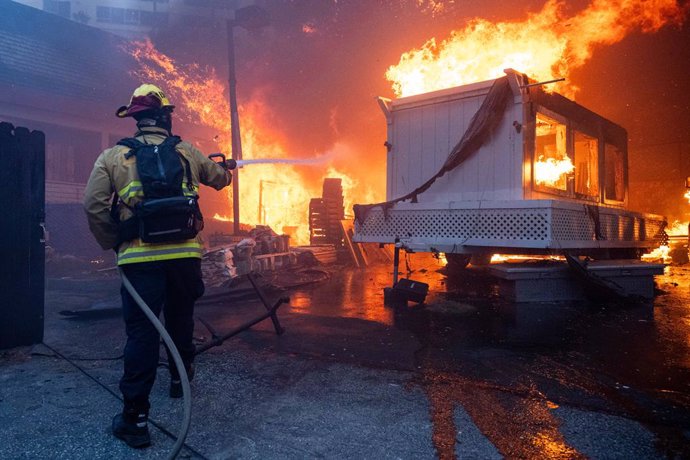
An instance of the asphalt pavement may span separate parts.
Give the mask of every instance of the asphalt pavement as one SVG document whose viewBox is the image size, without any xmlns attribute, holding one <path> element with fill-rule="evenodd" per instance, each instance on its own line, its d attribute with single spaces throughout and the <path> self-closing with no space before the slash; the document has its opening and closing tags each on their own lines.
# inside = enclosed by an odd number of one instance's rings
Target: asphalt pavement
<svg viewBox="0 0 690 460">
<path fill-rule="evenodd" d="M 382 288 L 390 283 L 390 267 L 326 267 L 331 279 L 285 292 L 266 292 L 270 300 L 289 294 L 291 303 L 280 308 L 279 317 L 287 332 L 278 337 L 269 320 L 197 357 L 197 373 L 192 385 L 194 418 L 181 458 L 364 458 L 478 458 L 690 458 L 690 268 L 672 267 L 657 279 L 660 295 L 649 305 L 511 304 L 498 299 L 493 281 L 475 272 L 450 280 L 434 259 L 412 258 L 410 277 L 430 283 L 432 292 L 425 308 L 392 309 L 383 306 Z M 182 402 L 167 398 L 169 378 L 163 361 L 152 394 L 152 447 L 133 451 L 109 433 L 111 417 L 122 408 L 117 387 L 122 367 L 124 328 L 119 312 L 119 281 L 114 273 L 79 273 L 47 279 L 45 344 L 4 351 L 0 355 L 0 459 L 166 458 L 182 419 Z M 210 288 L 195 312 L 221 334 L 266 311 L 244 283 L 229 290 Z M 199 345 L 209 340 L 211 335 L 199 321 L 194 334 Z M 80 312 L 70 316 L 59 313 L 66 310 Z"/>
</svg>

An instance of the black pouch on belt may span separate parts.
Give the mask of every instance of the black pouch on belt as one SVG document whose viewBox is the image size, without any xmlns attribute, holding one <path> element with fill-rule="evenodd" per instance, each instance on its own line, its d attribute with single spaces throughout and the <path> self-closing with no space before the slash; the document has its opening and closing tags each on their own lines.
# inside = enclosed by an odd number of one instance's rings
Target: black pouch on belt
<svg viewBox="0 0 690 460">
<path fill-rule="evenodd" d="M 138 220 L 138 235 L 141 240 L 147 243 L 160 243 L 190 239 L 195 237 L 203 228 L 203 220 L 196 197 L 179 196 L 143 201 L 136 206 L 135 214 Z"/>
</svg>

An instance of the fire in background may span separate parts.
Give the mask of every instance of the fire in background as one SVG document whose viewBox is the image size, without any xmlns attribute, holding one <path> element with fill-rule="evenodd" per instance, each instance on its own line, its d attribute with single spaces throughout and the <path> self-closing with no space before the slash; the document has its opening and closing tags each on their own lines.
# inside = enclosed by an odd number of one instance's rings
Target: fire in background
<svg viewBox="0 0 690 460">
<path fill-rule="evenodd" d="M 540 12 L 528 14 L 527 20 L 511 22 L 493 22 L 478 18 L 472 20 L 462 29 L 452 31 L 448 37 L 440 41 L 432 37 L 418 49 L 410 50 L 402 55 L 398 64 L 390 67 L 386 74 L 398 96 L 407 96 L 501 77 L 505 68 L 513 68 L 529 75 L 538 81 L 546 81 L 568 76 L 570 72 L 584 65 L 591 57 L 595 47 L 616 43 L 635 31 L 651 33 L 668 24 L 678 24 L 683 20 L 684 12 L 675 0 L 660 0 L 652 2 L 644 0 L 594 0 L 585 9 L 569 17 L 565 12 L 566 3 L 558 0 L 548 0 Z M 554 86 L 555 90 L 572 98 L 579 89 L 566 82 Z"/>
<path fill-rule="evenodd" d="M 685 12 L 672 0 L 649 2 L 638 0 L 596 0 L 574 14 L 566 2 L 548 1 L 538 12 L 528 14 L 525 20 L 492 22 L 478 18 L 438 38 L 428 38 L 421 47 L 403 53 L 397 65 L 391 66 L 386 74 L 399 97 L 502 76 L 503 68 L 514 67 L 540 81 L 568 75 L 571 71 L 583 67 L 596 47 L 614 44 L 633 32 L 652 33 L 669 24 L 680 24 Z M 244 169 L 246 181 L 241 181 L 242 213 L 249 223 L 262 221 L 258 204 L 258 182 L 261 178 L 279 183 L 265 186 L 265 203 L 280 203 L 276 210 L 265 209 L 266 223 L 280 231 L 282 226 L 298 226 L 301 242 L 308 240 L 307 213 L 309 198 L 317 196 L 324 176 L 342 177 L 346 202 L 380 202 L 385 181 L 382 166 L 385 156 L 379 144 L 371 142 L 371 147 L 352 149 L 351 144 L 336 142 L 331 146 L 341 160 L 346 157 L 350 163 L 375 167 L 348 168 L 348 173 L 318 172 L 304 168 L 265 166 Z M 264 82 L 249 91 L 250 95 L 240 108 L 246 158 L 273 156 L 294 157 L 295 153 L 284 146 L 293 144 L 296 137 L 324 137 L 323 133 L 285 133 L 276 131 L 274 108 L 282 109 L 281 117 L 299 111 L 299 121 L 304 127 L 310 111 L 294 109 L 318 105 L 325 87 L 318 81 L 343 81 L 342 73 L 328 71 L 338 64 L 351 73 L 346 80 L 360 87 L 371 85 L 377 77 L 372 71 L 362 74 L 348 62 L 329 61 L 327 66 L 316 69 L 310 87 L 315 100 L 306 102 L 303 94 L 291 98 L 289 93 L 300 68 L 300 59 L 276 57 L 267 50 L 264 59 L 272 58 L 269 67 L 281 62 L 283 66 L 273 68 L 292 71 L 267 76 Z M 229 152 L 229 118 L 223 80 L 219 79 L 212 69 L 197 65 L 181 66 L 148 43 L 134 45 L 132 52 L 142 67 L 140 74 L 160 83 L 173 85 L 170 91 L 187 111 L 189 120 L 212 127 L 219 135 L 220 150 Z M 346 109 L 352 117 L 349 86 L 327 96 L 331 105 L 339 97 L 343 102 L 322 108 L 316 113 L 329 112 L 330 136 L 339 136 L 345 125 L 339 119 Z M 325 19 L 316 17 L 301 24 L 299 32 L 304 38 L 289 44 L 292 49 L 297 42 L 312 48 L 318 48 L 313 40 L 326 39 Z M 425 13 L 442 15 L 456 7 L 453 2 L 426 1 L 415 3 Z M 356 121 L 355 126 L 371 125 L 370 131 L 384 132 L 383 124 L 375 106 L 371 104 L 372 115 Z M 360 5 L 320 5 L 318 11 L 375 10 L 381 8 L 365 2 Z M 593 169 L 576 178 L 585 192 L 591 194 L 598 185 L 590 180 L 596 175 Z M 280 103 L 267 104 L 260 87 L 270 85 L 274 95 L 280 92 Z M 553 88 L 572 97 L 578 88 L 569 83 Z M 565 158 L 544 156 L 545 163 L 550 158 L 566 171 L 570 168 Z M 337 18 L 344 26 L 337 32 L 347 32 L 346 15 Z M 361 58 L 372 51 L 369 46 L 357 49 Z M 395 42 L 388 41 L 378 46 L 395 49 Z M 486 8 L 495 14 L 501 10 L 487 3 Z M 352 34 L 345 41 L 356 43 L 358 34 Z M 208 94 L 215 94 L 218 100 L 209 101 Z M 348 181 L 355 184 L 349 191 L 345 185 Z M 368 139 L 370 133 L 363 131 L 360 137 Z M 355 104 L 366 108 L 366 100 Z M 219 214 L 229 216 L 230 209 Z"/>
<path fill-rule="evenodd" d="M 312 197 L 317 196 L 324 178 L 333 177 L 341 179 L 346 197 L 345 201 L 349 210 L 355 200 L 372 201 L 375 195 L 372 190 L 337 169 L 333 165 L 297 166 L 282 162 L 278 164 L 256 164 L 241 169 L 240 198 L 242 223 L 254 225 L 259 224 L 268 225 L 278 232 L 282 232 L 284 228 L 291 228 L 295 244 L 309 244 L 309 203 Z M 203 68 L 195 64 L 184 66 L 156 49 L 152 42 L 148 40 L 141 42 L 133 42 L 128 50 L 141 66 L 135 73 L 143 80 L 152 81 L 166 88 L 174 101 L 178 104 L 180 114 L 186 122 L 209 127 L 218 133 L 215 138 L 218 149 L 229 156 L 231 149 L 229 104 L 223 85 L 213 68 Z M 271 130 L 269 104 L 257 96 L 240 106 L 240 112 L 243 153 L 245 159 L 271 158 L 286 159 L 291 158 L 279 141 L 283 134 Z M 324 153 L 324 157 L 333 159 L 349 154 L 345 146 L 335 145 L 333 151 Z M 229 201 L 226 212 L 215 212 L 218 220 L 230 220 L 232 215 Z M 317 174 L 307 170 L 320 168 Z"/>
</svg>

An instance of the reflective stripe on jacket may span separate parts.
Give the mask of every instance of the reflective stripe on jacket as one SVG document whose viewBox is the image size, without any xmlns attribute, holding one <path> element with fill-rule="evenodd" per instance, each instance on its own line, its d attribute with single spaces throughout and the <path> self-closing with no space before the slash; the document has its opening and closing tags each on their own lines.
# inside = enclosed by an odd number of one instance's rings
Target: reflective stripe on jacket
<svg viewBox="0 0 690 460">
<path fill-rule="evenodd" d="M 85 190 L 84 204 L 90 228 L 100 246 L 104 249 L 113 249 L 117 243 L 118 225 L 110 215 L 111 198 L 113 193 L 117 193 L 124 204 L 119 206 L 119 217 L 122 222 L 131 217 L 134 206 L 144 198 L 142 185 L 137 172 L 135 156 L 126 160 L 125 155 L 130 149 L 126 147 L 117 145 L 104 151 L 97 159 Z M 180 258 L 201 257 L 202 249 L 200 238 L 196 238 L 172 243 L 154 244 L 135 239 L 121 244 L 118 251 L 118 265 Z M 228 185 L 231 179 L 230 174 L 203 154 L 189 143 L 181 142 L 176 149 L 189 161 L 193 186 L 191 190 L 187 187 L 186 178 L 183 184 L 183 194 L 188 195 L 196 195 L 200 183 L 219 190 Z M 162 129 L 152 127 L 141 129 L 142 134 L 136 139 L 149 144 L 160 144 L 168 134 Z"/>
</svg>

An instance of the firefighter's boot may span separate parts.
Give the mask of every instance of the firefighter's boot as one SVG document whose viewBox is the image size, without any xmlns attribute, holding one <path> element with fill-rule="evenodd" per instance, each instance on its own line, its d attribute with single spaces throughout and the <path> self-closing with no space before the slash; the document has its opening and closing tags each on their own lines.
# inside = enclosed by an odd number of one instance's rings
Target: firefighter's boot
<svg viewBox="0 0 690 460">
<path fill-rule="evenodd" d="M 183 395 L 181 380 L 179 374 L 176 372 L 171 372 L 171 380 L 169 396 L 172 398 L 181 398 Z M 195 372 L 194 365 L 189 363 L 189 366 L 185 366 L 187 371 L 188 379 L 190 382 L 193 380 Z"/>
<path fill-rule="evenodd" d="M 135 448 L 143 448 L 149 446 L 151 442 L 148 426 L 148 411 L 132 408 L 125 407 L 124 411 L 114 416 L 112 424 L 112 430 L 114 435 L 118 438 L 126 442 L 128 446 Z"/>
</svg>

